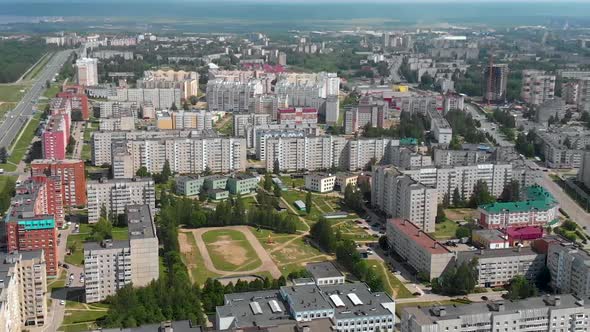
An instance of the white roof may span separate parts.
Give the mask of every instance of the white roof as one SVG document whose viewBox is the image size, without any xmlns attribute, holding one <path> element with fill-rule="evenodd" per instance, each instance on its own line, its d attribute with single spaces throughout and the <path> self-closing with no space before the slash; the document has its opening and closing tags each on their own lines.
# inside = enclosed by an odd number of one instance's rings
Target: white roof
<svg viewBox="0 0 590 332">
<path fill-rule="evenodd" d="M 268 302 L 272 312 L 274 313 L 281 312 L 282 312 L 282 310 L 279 305 L 277 301 L 276 300 L 272 300 Z"/>
<path fill-rule="evenodd" d="M 255 315 L 260 314 L 262 314 L 262 310 L 259 303 L 257 302 L 250 302 L 250 306 L 252 311 Z"/>
<path fill-rule="evenodd" d="M 344 307 L 345 305 L 343 301 L 342 301 L 338 295 L 334 294 L 330 295 L 330 298 L 336 307 Z"/>
<path fill-rule="evenodd" d="M 348 293 L 347 296 L 355 306 L 363 304 L 363 303 L 358 296 L 354 293 Z"/>
</svg>

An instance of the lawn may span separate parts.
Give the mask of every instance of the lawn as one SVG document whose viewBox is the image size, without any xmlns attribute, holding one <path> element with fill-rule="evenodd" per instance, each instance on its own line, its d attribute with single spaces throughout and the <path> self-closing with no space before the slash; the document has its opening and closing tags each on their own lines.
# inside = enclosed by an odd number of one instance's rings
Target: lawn
<svg viewBox="0 0 590 332">
<path fill-rule="evenodd" d="M 71 332 L 86 331 L 97 328 L 96 321 L 106 316 L 108 309 L 108 305 L 104 304 L 86 304 L 74 301 L 70 301 L 66 301 L 66 306 L 63 324 L 59 329 L 59 331 Z"/>
<path fill-rule="evenodd" d="M 345 239 L 350 239 L 356 241 L 375 241 L 376 239 L 368 233 L 360 226 L 355 223 L 353 219 L 344 220 L 338 219 L 340 220 L 333 220 L 333 230 L 339 230 Z"/>
<path fill-rule="evenodd" d="M 435 232 L 430 234 L 435 238 L 439 240 L 445 240 L 455 238 L 455 234 L 457 229 L 460 225 L 455 221 L 448 219 L 444 221 L 435 225 Z"/>
<path fill-rule="evenodd" d="M 36 113 L 31 119 L 26 126 L 19 139 L 14 145 L 10 156 L 8 159 L 11 163 L 17 164 L 21 161 L 30 145 L 32 140 L 33 139 L 38 128 L 40 123 L 41 113 Z"/>
<path fill-rule="evenodd" d="M 414 297 L 410 291 L 403 285 L 401 281 L 386 268 L 382 261 L 374 260 L 368 260 L 369 265 L 373 268 L 376 273 L 382 277 L 385 287 L 385 291 L 395 299 L 404 298 L 410 298 Z"/>
<path fill-rule="evenodd" d="M 51 293 L 53 289 L 66 287 L 65 286 L 67 275 L 67 271 L 63 270 L 62 270 L 58 278 L 52 280 L 47 283 L 48 292 Z"/>
<path fill-rule="evenodd" d="M 225 271 L 242 271 L 256 268 L 262 264 L 258 256 L 242 232 L 229 229 L 217 229 L 206 232 L 202 234 L 202 239 L 205 243 L 213 264 L 217 269 Z"/>
<path fill-rule="evenodd" d="M 2 102 L 0 105 L 0 119 L 4 118 L 5 114 L 16 106 L 16 103 L 10 103 Z"/>
<path fill-rule="evenodd" d="M 26 80 L 31 80 L 37 77 L 38 75 L 41 71 L 46 65 L 53 56 L 53 53 L 46 53 L 38 63 L 36 63 L 35 67 L 30 70 L 25 76 L 23 79 Z"/>
<path fill-rule="evenodd" d="M 61 90 L 61 82 L 54 82 L 52 83 L 51 83 L 49 88 L 44 91 L 43 96 L 48 99 L 54 98 Z"/>
<path fill-rule="evenodd" d="M 186 237 L 187 248 L 183 248 L 181 244 L 181 256 L 190 273 L 193 282 L 203 285 L 208 278 L 216 278 L 220 276 L 215 273 L 208 270 L 205 266 L 204 261 L 197 247 L 196 241 L 193 233 L 189 231 L 189 232 L 179 232 L 179 238 L 183 236 Z"/>
<path fill-rule="evenodd" d="M 280 178 L 284 185 L 290 188 L 294 187 L 293 186 L 293 184 L 298 188 L 300 187 L 304 187 L 305 183 L 305 182 L 304 178 L 291 178 L 291 176 L 280 176 Z"/>
<path fill-rule="evenodd" d="M 0 84 L 0 101 L 5 102 L 12 102 L 16 103 L 19 102 L 24 94 L 24 90 L 29 87 L 28 85 L 22 84 Z"/>
<path fill-rule="evenodd" d="M 476 209 L 462 208 L 458 208 L 454 209 L 445 209 L 444 211 L 447 218 L 454 221 L 464 221 L 479 217 L 479 213 Z"/>
<path fill-rule="evenodd" d="M 13 186 L 17 178 L 16 176 L 9 176 L 3 175 L 1 176 L 0 177 L 0 192 L 3 192 L 9 183 L 11 183 Z"/>
<path fill-rule="evenodd" d="M 83 246 L 84 242 L 92 241 L 91 235 L 93 226 L 89 224 L 80 224 L 79 233 L 73 233 L 68 236 L 66 246 L 67 250 L 71 248 L 73 243 L 76 243 L 76 249 L 69 255 L 65 255 L 65 263 L 71 264 L 79 266 L 83 265 L 84 254 L 83 251 Z M 126 227 L 113 227 L 112 231 L 112 235 L 114 240 L 128 240 L 128 232 Z"/>
</svg>

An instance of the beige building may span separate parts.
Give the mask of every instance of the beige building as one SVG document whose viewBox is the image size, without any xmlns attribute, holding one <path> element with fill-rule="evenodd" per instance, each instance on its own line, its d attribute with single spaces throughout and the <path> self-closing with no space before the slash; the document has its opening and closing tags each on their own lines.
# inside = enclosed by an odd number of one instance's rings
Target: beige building
<svg viewBox="0 0 590 332">
<path fill-rule="evenodd" d="M 357 187 L 358 179 L 358 175 L 351 173 L 347 173 L 341 172 L 336 174 L 336 185 L 343 194 L 349 184 L 350 185 L 355 188 Z"/>
<path fill-rule="evenodd" d="M 181 70 L 177 71 L 171 70 L 158 70 L 156 71 L 144 71 L 144 78 L 137 81 L 137 86 L 140 88 L 176 88 L 182 90 L 182 98 L 186 99 L 192 96 L 198 96 L 198 91 L 199 73 L 190 70 L 189 72 Z"/>
<path fill-rule="evenodd" d="M 132 284 L 136 287 L 143 287 L 159 277 L 158 241 L 155 227 L 149 205 L 128 205 L 125 210 L 128 227 L 129 240 L 106 240 L 100 243 L 85 243 L 84 250 L 84 270 L 86 277 L 85 285 L 86 303 L 98 302 L 104 300 L 107 296 L 115 294 L 117 290 L 128 284 Z"/>
<path fill-rule="evenodd" d="M 99 84 L 98 76 L 98 72 L 97 68 L 98 60 L 94 58 L 83 58 L 76 60 L 78 84 L 84 86 L 94 86 Z"/>
<path fill-rule="evenodd" d="M 515 301 L 504 301 L 473 303 L 468 305 L 405 307 L 402 311 L 401 318 L 401 332 L 441 332 L 454 331 L 458 332 L 489 331 L 501 332 L 506 331 L 567 332 L 586 332 L 590 330 L 588 318 L 590 314 L 590 305 L 582 299 L 568 294 L 557 296 L 536 297 Z"/>
<path fill-rule="evenodd" d="M 551 284 L 554 289 L 561 293 L 570 293 L 583 298 L 587 298 L 590 294 L 590 254 L 583 250 L 575 247 L 573 243 L 562 241 L 549 244 L 547 259 L 547 266 L 551 274 Z"/>
<path fill-rule="evenodd" d="M 381 166 L 374 169 L 372 183 L 372 206 L 381 210 L 391 217 L 408 219 L 426 233 L 430 233 L 435 231 L 435 222 L 437 210 L 437 191 L 435 188 L 426 186 L 401 173 L 396 167 Z"/>
<path fill-rule="evenodd" d="M 305 188 L 310 191 L 322 193 L 330 192 L 334 190 L 336 180 L 336 176 L 331 174 L 323 173 L 314 173 L 305 175 Z"/>
<path fill-rule="evenodd" d="M 106 209 L 107 214 L 113 214 L 118 215 L 124 213 L 127 205 L 144 204 L 149 206 L 152 212 L 155 210 L 155 184 L 152 178 L 133 178 L 131 179 L 114 179 L 110 180 L 104 179 L 97 181 L 88 181 L 87 185 L 88 207 L 88 219 L 89 223 L 95 223 L 99 221 L 102 208 Z"/>
<path fill-rule="evenodd" d="M 156 113 L 156 120 L 157 128 L 165 130 L 176 129 L 188 129 L 203 130 L 212 129 L 212 113 L 204 111 L 186 111 L 182 110 L 176 111 L 170 111 L 166 110 L 164 111 L 160 111 Z"/>
<path fill-rule="evenodd" d="M 33 327 L 44 326 L 47 315 L 47 308 L 48 296 L 47 289 L 46 268 L 43 251 L 33 251 L 29 252 L 17 252 L 9 254 L 2 254 L 0 266 L 0 330 L 4 332 L 19 332 Z"/>
<path fill-rule="evenodd" d="M 420 227 L 407 220 L 406 219 L 387 219 L 386 236 L 391 249 L 400 256 L 416 271 L 426 273 L 429 279 L 436 278 L 440 276 L 451 262 L 455 255 L 436 240 L 423 231 Z"/>
<path fill-rule="evenodd" d="M 539 105 L 546 101 L 555 97 L 554 95 L 556 76 L 546 74 L 546 72 L 538 70 L 523 70 L 522 75 L 522 79 L 521 98 L 527 103 L 534 105 Z"/>
</svg>

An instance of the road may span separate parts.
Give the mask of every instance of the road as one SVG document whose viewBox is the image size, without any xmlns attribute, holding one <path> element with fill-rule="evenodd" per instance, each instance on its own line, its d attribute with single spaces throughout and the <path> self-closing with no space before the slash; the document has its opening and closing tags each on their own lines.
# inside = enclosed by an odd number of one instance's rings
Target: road
<svg viewBox="0 0 590 332">
<path fill-rule="evenodd" d="M 388 60 L 390 73 L 389 80 L 389 82 L 396 83 L 401 82 L 402 80 L 399 73 L 399 69 L 402 64 L 403 60 L 403 56 L 399 55 L 397 56 L 393 56 L 392 59 Z"/>
<path fill-rule="evenodd" d="M 67 50 L 58 52 L 47 64 L 44 68 L 42 72 L 34 82 L 33 84 L 25 94 L 17 106 L 6 114 L 4 122 L 0 126 L 0 147 L 4 147 L 9 148 L 16 137 L 34 113 L 33 107 L 38 99 L 42 94 L 46 87 L 46 81 L 53 79 L 55 74 L 58 73 L 63 65 L 67 60 L 72 51 Z"/>
<path fill-rule="evenodd" d="M 487 119 L 484 115 L 480 113 L 477 106 L 466 102 L 465 105 L 465 110 L 472 115 L 473 119 L 480 121 L 481 125 L 481 130 L 490 134 L 496 141 L 499 146 L 504 147 L 513 147 L 514 143 L 507 141 L 504 137 L 499 131 L 498 125 Z"/>
</svg>

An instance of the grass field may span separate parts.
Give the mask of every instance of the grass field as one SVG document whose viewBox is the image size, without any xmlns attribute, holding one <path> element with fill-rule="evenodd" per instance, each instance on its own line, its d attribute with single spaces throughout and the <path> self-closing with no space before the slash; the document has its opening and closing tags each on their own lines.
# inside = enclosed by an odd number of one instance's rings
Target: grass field
<svg viewBox="0 0 590 332">
<path fill-rule="evenodd" d="M 50 99 L 56 96 L 56 94 L 60 92 L 62 83 L 60 82 L 52 82 L 50 85 L 50 87 L 44 91 L 43 96 L 48 99 Z"/>
<path fill-rule="evenodd" d="M 63 324 L 59 329 L 59 331 L 70 332 L 76 332 L 97 329 L 96 321 L 106 316 L 108 309 L 108 305 L 102 304 L 88 304 L 67 300 Z"/>
<path fill-rule="evenodd" d="M 185 237 L 188 245 L 185 249 L 181 246 L 182 259 L 188 269 L 193 281 L 199 284 L 199 285 L 203 285 L 208 278 L 216 278 L 220 276 L 220 275 L 210 271 L 205 267 L 204 260 L 199 251 L 197 247 L 196 241 L 193 233 L 189 231 L 190 232 L 180 232 L 178 237 Z M 184 241 L 178 241 L 182 243 Z"/>
<path fill-rule="evenodd" d="M 448 219 L 455 221 L 463 221 L 479 217 L 479 214 L 476 209 L 462 208 L 459 208 L 455 209 L 445 209 L 445 214 Z"/>
<path fill-rule="evenodd" d="M 375 241 L 376 239 L 364 230 L 361 226 L 357 225 L 354 221 L 356 219 L 349 219 L 343 220 L 339 219 L 333 221 L 332 225 L 334 230 L 340 230 L 340 231 L 344 239 L 350 239 L 356 241 Z"/>
<path fill-rule="evenodd" d="M 24 94 L 24 90 L 29 87 L 25 84 L 0 84 L 0 101 L 5 102 L 11 102 L 15 103 L 19 102 Z"/>
<path fill-rule="evenodd" d="M 93 226 L 89 224 L 80 224 L 79 233 L 73 233 L 68 236 L 66 246 L 67 249 L 71 249 L 73 244 L 76 243 L 76 247 L 74 251 L 69 255 L 65 255 L 65 262 L 69 264 L 80 266 L 83 264 L 83 246 L 84 242 L 92 241 L 91 235 Z M 113 227 L 112 231 L 112 235 L 114 240 L 124 240 L 128 239 L 128 232 L 126 227 Z"/>
<path fill-rule="evenodd" d="M 446 240 L 450 239 L 455 238 L 455 234 L 457 229 L 460 225 L 454 221 L 449 219 L 445 219 L 445 221 L 435 225 L 435 232 L 430 234 L 435 238 L 439 240 Z"/>
<path fill-rule="evenodd" d="M 5 115 L 7 112 L 15 107 L 17 103 L 11 102 L 2 102 L 2 104 L 0 104 L 0 119 L 3 119 Z"/>
<path fill-rule="evenodd" d="M 414 297 L 410 291 L 405 287 L 399 279 L 388 270 L 382 261 L 374 260 L 368 260 L 369 266 L 371 266 L 377 274 L 381 276 L 385 287 L 385 291 L 390 295 L 397 299 L 400 298 L 410 298 Z"/>
<path fill-rule="evenodd" d="M 41 115 L 41 113 L 36 113 L 31 119 L 25 128 L 20 137 L 13 146 L 12 152 L 8 160 L 13 163 L 17 164 L 21 161 L 25 154 L 39 126 Z"/>
<path fill-rule="evenodd" d="M 16 181 L 17 177 L 15 176 L 9 176 L 3 175 L 1 176 L 0 177 L 0 192 L 3 192 L 8 184 L 10 182 L 14 183 Z"/>
<path fill-rule="evenodd" d="M 259 267 L 262 263 L 254 250 L 247 240 L 243 233 L 235 230 L 225 229 L 207 231 L 202 234 L 202 238 L 205 243 L 213 264 L 217 269 L 225 271 L 246 271 Z"/>
</svg>

